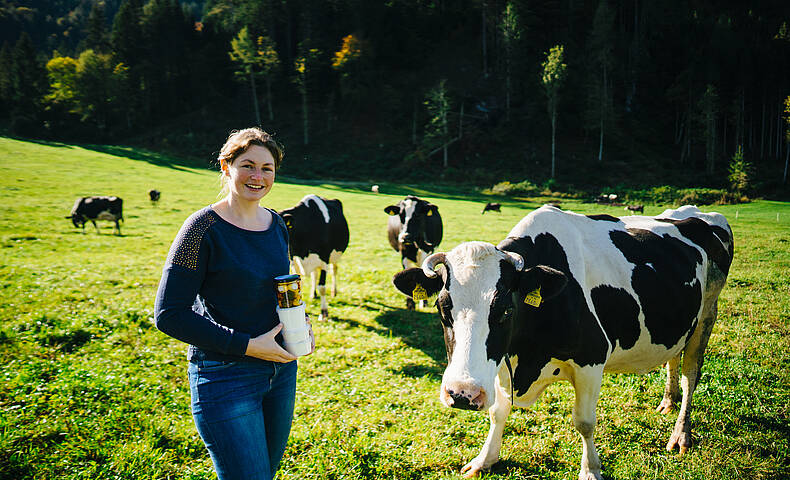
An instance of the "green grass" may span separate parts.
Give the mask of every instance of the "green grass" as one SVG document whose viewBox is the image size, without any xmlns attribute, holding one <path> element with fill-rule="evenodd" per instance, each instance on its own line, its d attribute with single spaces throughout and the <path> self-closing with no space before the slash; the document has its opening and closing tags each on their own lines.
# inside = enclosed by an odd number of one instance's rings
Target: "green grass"
<svg viewBox="0 0 790 480">
<path fill-rule="evenodd" d="M 30 143 L 0 138 L 0 359 L 0 479 L 191 479 L 214 478 L 210 462 L 189 414 L 184 345 L 158 332 L 152 325 L 153 300 L 168 247 L 188 214 L 216 200 L 219 187 L 215 172 L 186 166 L 154 154 L 125 149 Z M 317 352 L 301 360 L 295 424 L 280 474 L 281 479 L 456 479 L 458 470 L 479 452 L 488 430 L 487 414 L 445 409 L 438 403 L 438 389 L 446 359 L 435 309 L 411 312 L 389 282 L 400 261 L 385 241 L 386 207 L 412 191 L 437 203 L 445 221 L 444 250 L 468 240 L 499 241 L 521 217 L 544 201 L 540 199 L 503 200 L 503 213 L 479 215 L 486 197 L 473 191 L 382 184 L 377 196 L 363 183 L 303 183 L 281 178 L 263 204 L 280 210 L 293 205 L 307 192 L 342 200 L 350 226 L 351 242 L 340 269 L 340 293 L 329 303 L 334 320 L 316 324 Z M 710 208 L 728 216 L 736 237 L 736 258 L 720 302 L 720 317 L 711 340 L 693 415 L 697 445 L 683 458 L 663 450 L 677 414 L 662 416 L 653 411 L 663 392 L 664 373 L 606 376 L 601 394 L 596 437 L 606 477 L 614 479 L 786 478 L 790 476 L 790 242 L 790 203 L 761 201 Z M 572 388 L 565 383 L 552 385 L 533 408 L 513 410 L 506 427 L 501 460 L 485 479 L 576 478 L 582 445 L 571 423 Z M 77 195 L 112 194 L 124 198 L 123 236 L 113 236 L 106 221 L 99 236 L 89 224 L 84 234 L 65 219 Z M 583 213 L 625 214 L 622 209 L 563 200 L 563 208 Z M 151 187 L 163 192 L 159 205 L 151 205 L 146 196 Z M 658 214 L 665 207 L 647 204 L 645 214 Z M 307 309 L 315 319 L 319 307 L 314 300 Z"/>
</svg>

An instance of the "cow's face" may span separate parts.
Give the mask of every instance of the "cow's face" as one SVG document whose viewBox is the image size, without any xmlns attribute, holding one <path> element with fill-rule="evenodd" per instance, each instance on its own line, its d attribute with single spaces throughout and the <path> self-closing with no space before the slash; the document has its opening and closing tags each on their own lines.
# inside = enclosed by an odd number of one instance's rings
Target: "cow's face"
<svg viewBox="0 0 790 480">
<path fill-rule="evenodd" d="M 440 393 L 440 401 L 450 407 L 478 410 L 489 408 L 495 399 L 495 380 L 499 369 L 509 349 L 511 340 L 525 317 L 517 312 L 522 307 L 517 303 L 539 288 L 544 299 L 552 297 L 561 291 L 566 281 L 563 273 L 541 266 L 522 271 L 523 259 L 516 254 L 499 250 L 486 242 L 467 242 L 446 253 L 438 253 L 426 258 L 422 269 L 416 268 L 405 270 L 395 275 L 394 283 L 401 292 L 413 297 L 438 293 L 436 304 L 441 318 L 448 357 L 448 365 L 444 373 Z M 438 262 L 445 264 L 438 274 L 432 270 Z"/>
<path fill-rule="evenodd" d="M 85 222 L 84 218 L 80 215 L 79 215 L 75 213 L 68 217 L 66 218 L 71 218 L 73 225 L 77 228 L 79 228 L 83 226 Z"/>
<path fill-rule="evenodd" d="M 401 228 L 398 237 L 399 243 L 403 245 L 415 244 L 425 230 L 425 224 L 426 218 L 436 214 L 438 210 L 436 206 L 430 203 L 413 196 L 408 196 L 397 204 L 389 206 L 384 209 L 387 214 L 392 215 L 397 215 L 400 220 Z"/>
</svg>

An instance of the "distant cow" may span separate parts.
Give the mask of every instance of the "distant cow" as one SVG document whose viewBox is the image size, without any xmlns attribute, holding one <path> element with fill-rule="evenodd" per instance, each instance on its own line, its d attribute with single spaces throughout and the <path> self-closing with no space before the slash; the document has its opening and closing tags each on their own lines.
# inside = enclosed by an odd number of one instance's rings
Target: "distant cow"
<svg viewBox="0 0 790 480">
<path fill-rule="evenodd" d="M 635 212 L 643 213 L 644 211 L 644 206 L 642 205 L 626 205 L 625 210 L 631 211 L 637 213 Z"/>
<path fill-rule="evenodd" d="M 610 204 L 614 203 L 618 196 L 617 194 L 601 194 L 596 200 L 597 203 Z"/>
<path fill-rule="evenodd" d="M 379 193 L 379 185 L 372 185 L 371 190 L 374 193 Z"/>
<path fill-rule="evenodd" d="M 337 264 L 349 243 L 349 230 L 340 200 L 328 200 L 312 194 L 304 197 L 295 207 L 278 212 L 288 227 L 290 253 L 296 270 L 303 278 L 309 274 L 312 282 L 310 298 L 314 298 L 317 292 L 321 299 L 321 313 L 319 320 L 329 318 L 325 284 L 327 270 L 331 270 L 332 278 L 332 296 L 337 295 Z"/>
<path fill-rule="evenodd" d="M 484 207 L 481 213 L 482 214 L 483 214 L 487 211 L 494 211 L 502 213 L 501 212 L 501 205 L 500 203 L 496 203 L 488 202 Z"/>
<path fill-rule="evenodd" d="M 581 215 L 544 206 L 524 217 L 497 246 L 484 242 L 464 242 L 446 254 L 438 252 L 426 258 L 421 268 L 405 270 L 394 276 L 394 285 L 406 295 L 438 293 L 437 304 L 446 343 L 448 364 L 443 374 L 439 397 L 444 406 L 489 412 L 490 430 L 480 454 L 461 469 L 470 477 L 498 462 L 504 428 L 511 406 L 530 407 L 550 384 L 565 379 L 576 389 L 572 420 L 583 441 L 580 480 L 601 480 L 601 464 L 593 439 L 596 422 L 596 408 L 604 372 L 644 373 L 666 362 L 667 379 L 662 401 L 656 410 L 665 414 L 680 402 L 680 411 L 666 447 L 670 452 L 677 447 L 682 455 L 691 445 L 691 399 L 700 377 L 704 354 L 717 314 L 717 302 L 733 258 L 733 233 L 722 214 L 701 212 L 694 206 L 685 206 L 654 217 L 637 216 Z M 678 380 L 681 371 L 682 398 Z M 616 452 L 616 444 L 607 448 Z"/>
<path fill-rule="evenodd" d="M 151 189 L 148 193 L 149 193 L 149 197 L 151 202 L 155 203 L 159 201 L 161 194 L 161 192 L 155 189 Z"/>
<path fill-rule="evenodd" d="M 424 259 L 440 244 L 443 234 L 443 224 L 437 206 L 410 194 L 395 205 L 388 206 L 383 210 L 390 215 L 387 230 L 389 242 L 393 249 L 401 253 L 401 262 L 404 269 L 420 265 Z M 407 309 L 414 309 L 415 303 L 410 297 L 407 301 Z"/>
<path fill-rule="evenodd" d="M 91 221 L 99 234 L 99 229 L 95 220 L 114 221 L 116 234 L 121 235 L 119 220 L 123 221 L 122 208 L 123 199 L 113 196 L 93 196 L 91 197 L 81 197 L 76 200 L 70 215 L 66 217 L 71 219 L 75 227 L 82 227 L 83 231 L 86 222 Z"/>
</svg>

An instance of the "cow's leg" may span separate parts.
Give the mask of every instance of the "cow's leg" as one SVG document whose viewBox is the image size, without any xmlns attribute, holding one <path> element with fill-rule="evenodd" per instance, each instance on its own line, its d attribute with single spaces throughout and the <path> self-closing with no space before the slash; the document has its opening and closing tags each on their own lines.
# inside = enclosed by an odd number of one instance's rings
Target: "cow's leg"
<svg viewBox="0 0 790 480">
<path fill-rule="evenodd" d="M 330 266 L 332 278 L 332 295 L 333 297 L 337 295 L 337 264 L 333 263 Z"/>
<path fill-rule="evenodd" d="M 403 256 L 402 259 L 403 270 L 418 266 L 414 262 Z M 414 300 L 409 296 L 406 300 L 406 304 L 407 310 L 415 310 L 415 304 Z"/>
<path fill-rule="evenodd" d="M 99 228 L 98 227 L 95 221 L 96 220 L 91 220 L 91 221 L 95 228 L 97 232 L 97 234 L 100 234 Z"/>
<path fill-rule="evenodd" d="M 311 300 L 315 298 L 317 289 L 317 276 L 315 268 L 310 274 L 311 280 L 310 295 L 309 297 Z"/>
<path fill-rule="evenodd" d="M 702 317 L 684 350 L 683 355 L 681 386 L 683 391 L 681 407 L 675 426 L 666 447 L 670 452 L 678 445 L 681 456 L 692 446 L 691 423 L 691 406 L 693 394 L 698 382 L 704 358 L 704 354 L 717 314 L 717 306 L 715 302 L 706 315 Z"/>
<path fill-rule="evenodd" d="M 321 312 L 319 317 L 319 321 L 329 319 L 328 310 L 328 306 L 326 296 L 326 288 L 325 284 L 326 280 L 326 270 L 320 267 L 319 279 L 317 289 L 317 291 L 320 297 L 321 307 Z"/>
<path fill-rule="evenodd" d="M 663 414 L 668 414 L 681 399 L 678 381 L 681 355 L 680 353 L 668 361 L 666 366 L 667 376 L 665 389 L 663 398 L 656 411 Z"/>
<path fill-rule="evenodd" d="M 118 237 L 119 235 L 120 237 L 121 233 L 119 222 L 117 218 L 115 221 L 115 225 Z"/>
<path fill-rule="evenodd" d="M 478 456 L 463 467 L 461 471 L 467 478 L 475 476 L 483 470 L 487 470 L 498 461 L 502 443 L 502 437 L 507 418 L 511 410 L 511 400 L 505 392 L 510 390 L 510 379 L 501 372 L 495 384 L 496 396 L 493 406 L 489 408 L 490 427 L 487 438 Z M 503 388 L 500 381 L 505 384 Z"/>
<path fill-rule="evenodd" d="M 416 266 L 421 267 L 425 258 L 427 258 L 428 254 L 422 250 L 418 250 L 417 255 L 417 262 Z M 419 303 L 419 308 L 424 309 L 427 307 L 427 300 L 420 300 Z"/>
<path fill-rule="evenodd" d="M 594 432 L 596 424 L 596 415 L 595 411 L 602 381 L 603 367 L 599 368 L 586 367 L 584 371 L 578 369 L 572 380 L 575 391 L 575 401 L 572 413 L 574 425 L 582 437 L 583 449 L 578 480 L 602 480 L 600 460 L 594 442 Z"/>
</svg>

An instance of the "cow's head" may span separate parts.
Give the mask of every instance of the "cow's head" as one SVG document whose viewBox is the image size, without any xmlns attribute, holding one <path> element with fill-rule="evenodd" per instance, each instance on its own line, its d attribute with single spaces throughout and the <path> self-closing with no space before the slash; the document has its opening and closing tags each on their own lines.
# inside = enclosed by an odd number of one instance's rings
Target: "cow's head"
<svg viewBox="0 0 790 480">
<path fill-rule="evenodd" d="M 425 259 L 421 268 L 406 269 L 395 275 L 393 282 L 400 291 L 413 298 L 438 294 L 436 302 L 443 328 L 449 364 L 444 372 L 439 400 L 447 406 L 476 410 L 488 409 L 494 401 L 495 378 L 509 348 L 511 340 L 519 328 L 524 328 L 535 314 L 528 309 L 540 309 L 540 302 L 550 299 L 561 292 L 568 280 L 563 273 L 545 266 L 524 269 L 524 260 L 517 254 L 497 249 L 494 245 L 483 242 L 467 242 L 446 253 L 436 253 Z M 524 304 L 525 298 L 530 299 L 537 307 Z M 433 270 L 440 264 L 444 265 L 437 271 Z"/>
<path fill-rule="evenodd" d="M 426 230 L 425 226 L 426 218 L 438 214 L 438 207 L 413 195 L 409 195 L 397 204 L 388 206 L 383 210 L 388 214 L 392 216 L 399 216 L 401 226 L 398 236 L 398 241 L 403 245 L 408 245 L 417 242 Z"/>
</svg>

